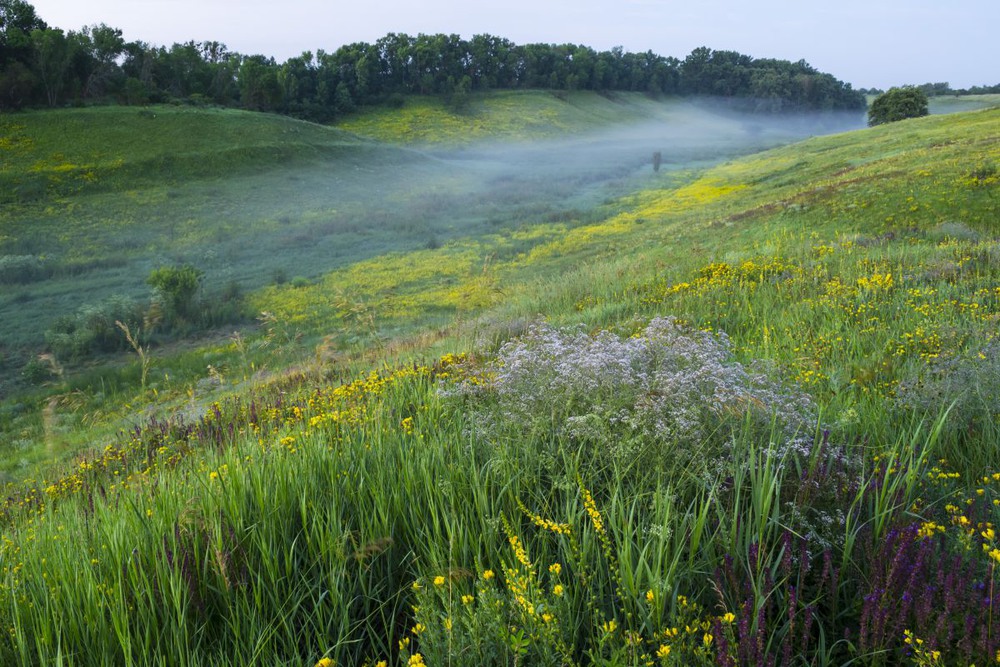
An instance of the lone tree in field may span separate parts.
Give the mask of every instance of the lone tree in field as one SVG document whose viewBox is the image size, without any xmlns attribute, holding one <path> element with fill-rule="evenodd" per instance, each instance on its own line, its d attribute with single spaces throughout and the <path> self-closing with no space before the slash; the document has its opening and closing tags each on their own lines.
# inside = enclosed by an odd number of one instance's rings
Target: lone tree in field
<svg viewBox="0 0 1000 667">
<path fill-rule="evenodd" d="M 928 115 L 928 99 L 926 94 L 920 89 L 908 86 L 900 88 L 893 88 L 875 98 L 870 105 L 868 112 L 868 126 L 874 126 L 910 118 L 914 118 Z"/>
</svg>

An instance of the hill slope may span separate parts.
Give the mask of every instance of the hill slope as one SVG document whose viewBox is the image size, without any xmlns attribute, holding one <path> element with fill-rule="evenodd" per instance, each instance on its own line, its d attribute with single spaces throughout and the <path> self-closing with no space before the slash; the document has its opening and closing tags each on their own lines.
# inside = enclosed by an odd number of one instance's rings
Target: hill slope
<svg viewBox="0 0 1000 667">
<path fill-rule="evenodd" d="M 337 127 L 390 143 L 424 146 L 458 146 L 494 142 L 519 143 L 567 138 L 576 135 L 600 134 L 616 127 L 645 127 L 648 136 L 653 125 L 663 132 L 678 136 L 686 132 L 702 137 L 708 133 L 717 133 L 732 140 L 736 134 L 752 129 L 760 145 L 818 133 L 859 127 L 863 116 L 860 112 L 815 113 L 790 114 L 774 117 L 763 114 L 749 114 L 730 111 L 724 101 L 670 97 L 655 98 L 644 94 L 624 92 L 607 93 L 533 90 L 529 91 L 507 91 L 470 95 L 459 109 L 440 97 L 409 96 L 400 107 L 375 108 L 339 121 Z"/>
<path fill-rule="evenodd" d="M 251 295 L 260 308 L 274 309 L 266 353 L 312 331 L 358 336 L 361 363 L 392 368 L 345 378 L 343 360 L 316 363 L 211 406 L 201 417 L 154 421 L 123 435 L 64 474 L 14 488 L 4 508 L 2 622 L 13 631 L 0 642 L 0 656 L 13 665 L 51 661 L 215 664 L 443 663 L 458 659 L 477 664 L 795 664 L 972 664 L 994 660 L 1000 636 L 993 583 L 1000 495 L 996 322 L 1000 315 L 997 223 L 1000 110 L 914 120 L 788 146 L 697 171 L 634 175 L 646 187 L 596 208 L 409 252 L 386 253 L 327 273 L 313 285 L 271 287 Z M 233 343 L 231 374 L 247 361 L 247 345 Z"/>
<path fill-rule="evenodd" d="M 429 108 L 438 143 L 453 142 L 456 123 L 490 130 L 461 136 L 463 144 L 486 138 L 508 142 L 529 137 L 590 143 L 520 146 L 520 153 L 480 147 L 476 153 L 426 155 L 373 142 L 333 129 L 281 117 L 228 110 L 166 107 L 79 109 L 19 114 L 6 119 L 0 182 L 6 201 L 0 213 L 0 281 L 15 287 L 0 299 L 0 344 L 16 350 L 36 344 L 57 318 L 118 295 L 137 299 L 149 293 L 144 278 L 157 265 L 190 263 L 205 271 L 207 285 L 256 289 L 277 278 L 312 277 L 344 263 L 393 250 L 405 250 L 520 223 L 526 213 L 578 207 L 577 198 L 636 170 L 656 148 L 667 148 L 667 165 L 714 159 L 785 141 L 812 130 L 813 125 L 781 130 L 750 126 L 747 117 L 714 114 L 686 103 L 652 101 L 640 95 L 624 95 L 615 101 L 592 93 L 556 97 L 545 93 L 479 95 L 469 116 L 449 115 L 427 100 L 415 100 L 399 113 L 412 128 Z M 359 117 L 350 128 L 385 127 L 380 139 L 403 143 L 409 136 L 384 119 L 384 111 Z M 514 202 L 497 200 L 516 187 L 521 189 Z M 607 134 L 612 127 L 631 134 Z"/>
<path fill-rule="evenodd" d="M 108 107 L 24 113 L 6 116 L 2 129 L 4 140 L 0 181 L 7 203 L 105 190 L 118 190 L 165 182 L 172 183 L 251 172 L 266 168 L 346 155 L 348 148 L 359 150 L 366 144 L 345 133 L 279 116 L 231 110 L 157 106 L 152 108 Z"/>
</svg>

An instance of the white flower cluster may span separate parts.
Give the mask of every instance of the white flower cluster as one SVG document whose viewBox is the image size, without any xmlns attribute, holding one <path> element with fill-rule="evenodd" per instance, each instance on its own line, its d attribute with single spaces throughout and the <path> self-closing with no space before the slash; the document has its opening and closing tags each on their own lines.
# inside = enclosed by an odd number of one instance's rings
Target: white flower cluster
<svg viewBox="0 0 1000 667">
<path fill-rule="evenodd" d="M 484 398 L 474 410 L 475 427 L 479 435 L 492 439 L 510 435 L 572 438 L 624 451 L 657 443 L 676 445 L 696 443 L 715 436 L 727 436 L 748 426 L 788 436 L 814 428 L 814 410 L 811 400 L 802 392 L 789 390 L 766 373 L 749 369 L 734 359 L 726 334 L 694 330 L 669 317 L 653 319 L 640 334 L 623 338 L 605 330 L 593 336 L 581 330 L 560 330 L 541 323 L 531 327 L 527 334 L 504 345 L 492 365 L 475 376 L 476 380 L 460 387 L 457 393 Z"/>
</svg>

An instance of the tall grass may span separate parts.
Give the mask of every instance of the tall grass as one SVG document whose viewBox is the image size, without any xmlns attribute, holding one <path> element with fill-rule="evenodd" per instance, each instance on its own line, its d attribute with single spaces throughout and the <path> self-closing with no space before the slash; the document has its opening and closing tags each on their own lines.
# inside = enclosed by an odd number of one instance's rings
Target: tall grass
<svg viewBox="0 0 1000 667">
<path fill-rule="evenodd" d="M 328 656 L 339 664 L 424 659 L 430 664 L 592 664 L 733 664 L 752 660 L 878 663 L 885 654 L 905 658 L 903 636 L 889 637 L 881 653 L 859 653 L 856 642 L 839 639 L 860 632 L 866 583 L 884 563 L 870 560 L 889 531 L 920 524 L 919 514 L 938 511 L 951 492 L 928 481 L 936 445 L 919 427 L 875 459 L 823 435 L 803 437 L 777 428 L 763 432 L 738 415 L 732 415 L 727 454 L 708 468 L 665 464 L 653 484 L 603 447 L 579 448 L 579 434 L 553 429 L 556 458 L 534 466 L 538 434 L 525 440 L 507 426 L 484 438 L 480 426 L 498 381 L 448 357 L 433 368 L 405 368 L 338 385 L 277 392 L 218 406 L 197 424 L 152 424 L 37 496 L 8 504 L 2 556 L 5 638 L 0 653 L 9 664 L 310 664 Z M 456 380 L 480 389 L 462 400 L 439 388 Z M 619 350 L 607 336 L 594 341 Z"/>
</svg>

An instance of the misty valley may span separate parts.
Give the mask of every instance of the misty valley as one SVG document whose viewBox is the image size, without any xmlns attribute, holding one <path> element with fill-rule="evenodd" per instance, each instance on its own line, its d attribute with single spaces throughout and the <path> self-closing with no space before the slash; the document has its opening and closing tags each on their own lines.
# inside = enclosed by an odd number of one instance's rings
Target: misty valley
<svg viewBox="0 0 1000 667">
<path fill-rule="evenodd" d="M 142 300 L 150 294 L 144 278 L 157 266 L 189 264 L 204 272 L 206 285 L 244 291 L 295 279 L 314 280 L 327 271 L 382 254 L 436 246 L 460 238 L 510 234 L 547 221 L 571 226 L 599 218 L 604 207 L 633 189 L 672 185 L 691 169 L 809 136 L 862 126 L 862 119 L 855 113 L 798 114 L 776 117 L 737 113 L 706 103 L 665 102 L 640 109 L 646 119 L 577 132 L 548 128 L 542 139 L 529 142 L 499 140 L 455 146 L 398 146 L 357 141 L 329 156 L 228 170 L 223 162 L 210 173 L 195 178 L 156 164 L 136 182 L 102 188 L 100 182 L 85 182 L 56 197 L 7 203 L 3 214 L 8 234 L 0 240 L 0 251 L 9 262 L 16 258 L 38 265 L 37 280 L 12 278 L 0 299 L 0 340 L 7 350 L 36 347 L 56 319 L 117 295 Z M 654 174 L 651 164 L 654 151 L 663 154 L 663 171 Z M 528 239 L 511 251 L 528 252 L 532 243 Z M 157 133 L 155 118 L 143 131 Z M 630 112 L 628 98 L 618 104 Z M 198 146 L 177 146 L 178 153 Z"/>
</svg>

